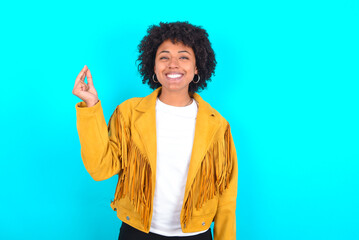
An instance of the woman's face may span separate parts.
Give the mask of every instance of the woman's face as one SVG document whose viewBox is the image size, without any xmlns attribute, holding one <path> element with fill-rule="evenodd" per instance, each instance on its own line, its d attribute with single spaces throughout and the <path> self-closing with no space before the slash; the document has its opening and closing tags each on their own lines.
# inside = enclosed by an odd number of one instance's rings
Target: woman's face
<svg viewBox="0 0 359 240">
<path fill-rule="evenodd" d="M 169 40 L 165 40 L 158 48 L 156 53 L 154 71 L 156 75 L 158 80 L 162 86 L 162 91 L 182 91 L 188 93 L 189 83 L 194 79 L 194 75 L 198 73 L 196 65 L 196 61 L 194 52 L 192 48 L 185 45 L 179 42 L 174 44 Z"/>
</svg>

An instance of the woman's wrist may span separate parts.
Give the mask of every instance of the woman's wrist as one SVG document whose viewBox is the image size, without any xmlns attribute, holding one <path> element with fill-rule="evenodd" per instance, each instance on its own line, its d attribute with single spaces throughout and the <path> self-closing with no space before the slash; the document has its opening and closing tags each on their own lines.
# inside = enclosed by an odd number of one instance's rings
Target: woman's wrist
<svg viewBox="0 0 359 240">
<path fill-rule="evenodd" d="M 87 106 L 87 107 L 91 107 L 95 105 L 99 102 L 99 99 L 98 99 L 95 101 L 85 102 Z"/>
</svg>

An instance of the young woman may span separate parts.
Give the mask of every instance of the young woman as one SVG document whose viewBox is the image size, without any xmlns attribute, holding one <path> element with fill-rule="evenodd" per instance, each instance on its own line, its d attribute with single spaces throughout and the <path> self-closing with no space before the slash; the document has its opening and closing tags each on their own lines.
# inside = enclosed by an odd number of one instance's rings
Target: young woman
<svg viewBox="0 0 359 240">
<path fill-rule="evenodd" d="M 236 238 L 236 225 L 235 216 L 238 172 L 236 151 L 231 134 L 229 123 L 195 92 L 204 89 L 214 72 L 216 64 L 215 55 L 208 38 L 208 34 L 203 28 L 184 22 L 173 22 L 150 26 L 145 36 L 139 45 L 139 71 L 142 77 L 142 82 L 149 85 L 154 91 L 146 97 L 129 99 L 117 106 L 107 125 L 103 113 L 101 102 L 95 89 L 90 71 L 85 65 L 76 79 L 73 93 L 83 101 L 76 104 L 77 116 L 77 125 L 81 146 L 81 155 L 86 169 L 96 181 L 105 180 L 115 175 L 119 177 L 114 199 L 111 206 L 123 223 L 120 232 L 119 239 L 124 240 L 137 239 L 166 239 L 209 240 L 213 238 L 209 227 L 214 220 L 214 240 L 231 240 Z M 88 83 L 83 82 L 86 76 Z"/>
</svg>

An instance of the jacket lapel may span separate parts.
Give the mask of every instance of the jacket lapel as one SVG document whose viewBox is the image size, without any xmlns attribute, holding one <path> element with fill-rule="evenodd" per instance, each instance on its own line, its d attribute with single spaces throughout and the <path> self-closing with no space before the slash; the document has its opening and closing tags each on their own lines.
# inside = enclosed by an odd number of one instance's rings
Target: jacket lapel
<svg viewBox="0 0 359 240">
<path fill-rule="evenodd" d="M 147 96 L 143 98 L 141 102 L 136 106 L 136 110 L 140 114 L 135 122 L 135 127 L 139 135 L 146 152 L 145 153 L 148 157 L 152 173 L 156 176 L 156 165 L 157 151 L 157 147 L 156 140 L 157 142 L 156 133 L 156 108 L 155 110 L 157 96 L 161 88 L 157 88 L 157 89 Z M 152 177 L 153 181 L 155 180 L 155 177 Z"/>
<path fill-rule="evenodd" d="M 193 96 L 198 103 L 198 110 L 195 127 L 195 133 L 190 164 L 189 167 L 187 179 L 184 199 L 186 199 L 191 186 L 196 174 L 200 167 L 206 153 L 211 145 L 214 136 L 220 125 L 217 121 L 216 114 L 213 108 L 206 102 L 195 92 Z"/>
</svg>

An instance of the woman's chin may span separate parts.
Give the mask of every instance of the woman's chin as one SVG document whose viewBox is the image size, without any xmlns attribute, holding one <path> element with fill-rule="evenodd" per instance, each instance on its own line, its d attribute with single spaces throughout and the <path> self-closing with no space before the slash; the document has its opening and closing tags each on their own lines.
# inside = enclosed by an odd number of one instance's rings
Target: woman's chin
<svg viewBox="0 0 359 240">
<path fill-rule="evenodd" d="M 166 84 L 162 84 L 162 88 L 170 91 L 179 91 L 185 89 L 189 90 L 188 89 L 188 86 L 190 85 L 187 85 L 183 82 L 167 82 Z"/>
</svg>

